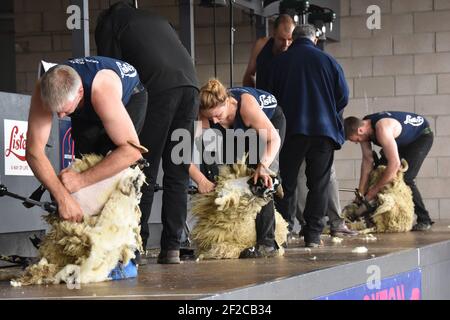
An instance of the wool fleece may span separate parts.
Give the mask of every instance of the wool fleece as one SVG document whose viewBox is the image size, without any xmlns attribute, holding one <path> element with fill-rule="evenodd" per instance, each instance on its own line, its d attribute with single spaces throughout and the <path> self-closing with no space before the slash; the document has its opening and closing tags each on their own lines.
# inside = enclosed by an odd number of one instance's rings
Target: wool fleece
<svg viewBox="0 0 450 320">
<path fill-rule="evenodd" d="M 81 190 L 73 195 L 79 202 L 84 211 L 83 222 L 77 223 L 63 220 L 57 215 L 50 214 L 43 217 L 51 225 L 39 248 L 40 262 L 28 267 L 20 278 L 11 281 L 11 285 L 16 286 L 36 284 L 57 284 L 61 282 L 72 283 L 88 283 L 109 280 L 108 276 L 118 263 L 128 264 L 130 260 L 135 257 L 135 250 L 142 250 L 142 243 L 140 235 L 140 221 L 141 213 L 138 205 L 141 197 L 140 189 L 145 180 L 145 176 L 139 167 L 135 166 L 124 170 L 112 178 Z M 102 156 L 92 155 L 85 155 L 82 159 L 78 159 L 73 163 L 72 168 L 79 172 L 89 169 L 101 160 Z"/>
<path fill-rule="evenodd" d="M 231 166 L 225 165 L 220 167 L 219 174 L 216 181 L 215 191 L 205 194 L 200 194 L 193 197 L 192 215 L 197 218 L 197 222 L 192 231 L 191 236 L 197 249 L 197 254 L 200 259 L 234 259 L 239 258 L 240 253 L 245 249 L 256 245 L 256 234 L 255 219 L 262 207 L 272 199 L 259 197 L 252 193 L 247 183 L 254 171 L 243 164 L 238 163 Z M 281 246 L 286 240 L 288 231 L 287 224 L 279 212 L 275 211 L 276 226 L 275 231 L 275 238 L 280 247 L 279 255 L 283 255 L 284 251 Z"/>
<path fill-rule="evenodd" d="M 406 184 L 403 178 L 404 174 L 408 169 L 408 165 L 406 161 L 402 159 L 402 167 L 397 173 L 396 177 L 379 192 L 377 196 L 376 207 L 375 211 L 368 218 L 364 218 L 360 206 L 354 203 L 350 204 L 344 208 L 343 215 L 349 225 L 352 229 L 383 233 L 384 232 L 406 232 L 412 229 L 414 217 L 414 206 L 411 189 Z M 371 171 L 369 179 L 369 187 L 375 185 L 381 178 L 386 166 L 381 165 Z"/>
</svg>

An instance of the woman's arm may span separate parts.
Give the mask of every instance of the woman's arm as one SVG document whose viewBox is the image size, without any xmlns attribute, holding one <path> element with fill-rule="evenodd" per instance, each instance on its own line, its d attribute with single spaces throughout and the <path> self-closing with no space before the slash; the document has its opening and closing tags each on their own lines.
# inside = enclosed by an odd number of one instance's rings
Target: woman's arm
<svg viewBox="0 0 450 320">
<path fill-rule="evenodd" d="M 243 94 L 241 97 L 241 103 L 240 114 L 245 125 L 256 130 L 260 139 L 263 139 L 266 143 L 266 147 L 263 153 L 255 173 L 254 180 L 255 184 L 259 176 L 263 179 L 266 186 L 272 187 L 272 181 L 270 177 L 270 173 L 269 167 L 275 159 L 282 143 L 278 132 L 266 115 L 261 109 L 255 98 L 249 94 Z"/>
<path fill-rule="evenodd" d="M 189 169 L 189 174 L 192 180 L 197 184 L 199 193 L 208 193 L 214 190 L 215 184 L 208 180 L 207 178 L 199 169 L 195 164 L 191 163 Z M 200 121 L 202 125 L 201 128 L 197 127 L 195 134 L 195 139 L 200 138 L 201 140 L 202 133 L 202 129 L 206 129 L 210 127 L 208 119 L 207 119 L 199 114 L 198 121 Z"/>
<path fill-rule="evenodd" d="M 214 190 L 215 186 L 215 184 L 207 179 L 207 177 L 201 172 L 197 166 L 191 163 L 189 169 L 189 174 L 196 184 L 197 184 L 199 193 L 203 194 L 204 193 L 208 193 Z"/>
</svg>

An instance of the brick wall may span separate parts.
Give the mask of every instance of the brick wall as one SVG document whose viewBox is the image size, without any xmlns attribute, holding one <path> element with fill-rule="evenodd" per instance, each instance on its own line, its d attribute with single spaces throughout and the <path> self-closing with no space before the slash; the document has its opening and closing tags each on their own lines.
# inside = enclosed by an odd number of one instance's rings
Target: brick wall
<svg viewBox="0 0 450 320">
<path fill-rule="evenodd" d="M 450 0 L 341 0 L 341 42 L 327 45 L 326 50 L 336 57 L 343 67 L 351 89 L 351 100 L 344 115 L 360 116 L 374 112 L 386 110 L 414 111 L 425 116 L 430 122 L 435 135 L 435 143 L 419 174 L 417 182 L 432 217 L 436 219 L 450 219 L 450 213 L 450 119 Z M 342 187 L 357 187 L 359 176 L 361 152 L 359 146 L 348 142 L 341 151 L 336 153 L 336 171 Z M 381 30 L 370 31 L 366 27 L 366 9 L 371 3 L 381 7 Z M 341 199 L 343 204 L 351 198 L 351 194 L 341 193 Z"/>
<path fill-rule="evenodd" d="M 70 4 L 70 0 L 42 0 L 38 1 L 30 0 L 15 0 L 14 3 L 16 49 L 16 92 L 21 93 L 30 94 L 33 90 L 37 75 L 38 66 L 39 60 L 45 60 L 53 62 L 60 62 L 72 57 L 72 44 L 71 33 L 66 26 L 66 22 L 69 16 L 65 11 Z M 109 0 L 89 0 L 90 11 L 91 53 L 95 55 L 95 44 L 93 40 L 93 33 L 95 26 L 96 18 L 101 10 L 108 7 Z"/>
<path fill-rule="evenodd" d="M 70 4 L 70 0 L 15 0 L 15 12 L 17 92 L 31 94 L 36 80 L 37 67 L 40 60 L 59 62 L 71 57 L 71 33 L 66 27 L 66 21 L 69 16 L 65 11 Z M 199 7 L 195 0 L 195 58 L 199 78 L 202 83 L 214 75 L 213 57 L 213 18 L 212 9 Z M 248 61 L 250 49 L 256 37 L 251 23 L 252 19 L 236 7 L 234 13 L 235 25 L 234 78 L 235 84 L 239 84 Z M 217 8 L 217 67 L 218 77 L 229 86 L 229 8 Z M 179 24 L 178 0 L 138 0 L 140 8 L 151 10 L 165 17 L 177 28 Z M 89 5 L 90 17 L 91 53 L 95 55 L 96 51 L 93 34 L 98 14 L 115 1 L 103 0 L 90 0 Z"/>
</svg>

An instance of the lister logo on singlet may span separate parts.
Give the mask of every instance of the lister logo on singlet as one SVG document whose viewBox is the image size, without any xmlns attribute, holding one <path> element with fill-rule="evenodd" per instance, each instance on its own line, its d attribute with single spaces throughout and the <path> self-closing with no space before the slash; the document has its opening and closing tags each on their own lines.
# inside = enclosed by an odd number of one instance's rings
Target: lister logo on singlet
<svg viewBox="0 0 450 320">
<path fill-rule="evenodd" d="M 131 78 L 136 77 L 137 73 L 136 69 L 131 65 L 127 63 L 124 62 L 122 63 L 118 61 L 116 61 L 116 63 L 121 73 L 121 77 L 124 78 L 125 76 Z"/>
<path fill-rule="evenodd" d="M 407 115 L 406 117 L 406 121 L 405 119 L 404 124 L 409 124 L 413 126 L 421 126 L 424 122 L 424 118 L 420 116 L 414 117 L 410 115 Z"/>
<path fill-rule="evenodd" d="M 260 95 L 259 99 L 260 101 L 260 105 L 263 107 L 272 107 L 272 108 L 276 107 L 277 103 L 277 102 L 276 98 L 272 95 Z"/>
<path fill-rule="evenodd" d="M 25 158 L 27 128 L 28 124 L 26 121 L 10 120 L 4 118 L 4 145 L 5 167 L 5 175 L 34 176 Z"/>
</svg>

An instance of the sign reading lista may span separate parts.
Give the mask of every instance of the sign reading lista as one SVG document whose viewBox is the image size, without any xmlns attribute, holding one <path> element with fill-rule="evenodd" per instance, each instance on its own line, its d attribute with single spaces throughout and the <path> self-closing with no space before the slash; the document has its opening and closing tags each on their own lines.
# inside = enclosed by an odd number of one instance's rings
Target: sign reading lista
<svg viewBox="0 0 450 320">
<path fill-rule="evenodd" d="M 28 164 L 25 158 L 26 144 L 26 139 L 28 122 L 26 121 L 4 119 L 4 146 L 5 168 L 5 175 L 29 176 L 33 176 L 33 173 Z"/>
</svg>

